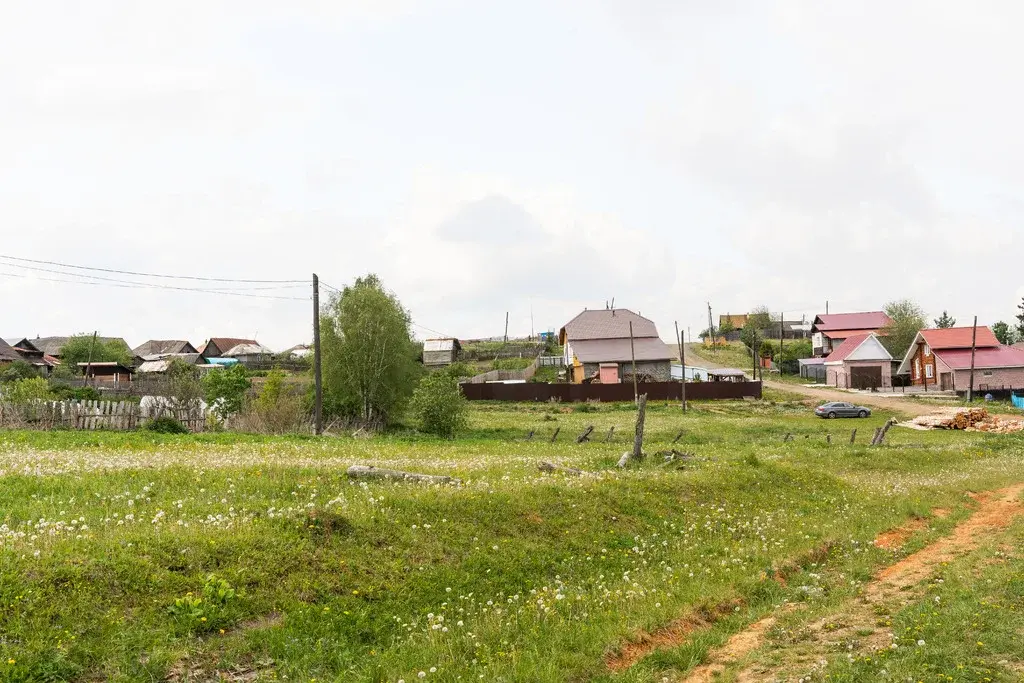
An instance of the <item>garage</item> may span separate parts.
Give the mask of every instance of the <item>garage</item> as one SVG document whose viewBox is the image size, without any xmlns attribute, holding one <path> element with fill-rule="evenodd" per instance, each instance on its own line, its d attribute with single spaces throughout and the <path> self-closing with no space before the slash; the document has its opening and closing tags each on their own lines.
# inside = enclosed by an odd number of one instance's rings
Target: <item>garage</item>
<svg viewBox="0 0 1024 683">
<path fill-rule="evenodd" d="M 887 389 L 892 387 L 892 356 L 873 332 L 849 337 L 824 360 L 827 383 L 838 388 L 869 390 Z"/>
</svg>

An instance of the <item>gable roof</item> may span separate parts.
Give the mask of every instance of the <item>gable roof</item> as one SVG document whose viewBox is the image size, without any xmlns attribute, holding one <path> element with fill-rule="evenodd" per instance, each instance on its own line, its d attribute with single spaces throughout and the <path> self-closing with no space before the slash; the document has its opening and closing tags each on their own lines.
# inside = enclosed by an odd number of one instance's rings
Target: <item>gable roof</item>
<svg viewBox="0 0 1024 683">
<path fill-rule="evenodd" d="M 933 350 L 944 349 L 971 348 L 973 327 L 953 327 L 954 328 L 920 330 L 920 334 L 924 340 Z M 975 346 L 979 348 L 990 347 L 998 347 L 1000 343 L 990 329 L 986 326 L 977 326 L 977 338 Z"/>
<path fill-rule="evenodd" d="M 230 348 L 222 353 L 222 357 L 230 357 L 256 355 L 272 355 L 273 351 L 267 347 L 255 342 L 241 343 Z"/>
<path fill-rule="evenodd" d="M 26 338 L 5 338 L 4 340 L 9 346 L 26 350 L 27 351 L 41 352 L 41 350 L 31 343 L 31 341 Z"/>
<path fill-rule="evenodd" d="M 170 354 L 189 353 L 199 353 L 187 340 L 150 340 L 133 349 L 133 354 L 139 357 Z"/>
<path fill-rule="evenodd" d="M 976 370 L 981 369 L 1010 368 L 1024 368 L 1024 350 L 1006 346 L 977 348 L 975 352 L 974 366 Z M 971 350 L 958 348 L 934 351 L 935 356 L 952 369 L 968 370 L 971 365 Z"/>
<path fill-rule="evenodd" d="M 629 362 L 633 359 L 628 336 L 626 339 L 595 339 L 578 341 L 573 343 L 572 350 L 575 357 L 582 363 L 623 362 Z M 644 337 L 638 339 L 634 337 L 633 343 L 636 361 L 670 361 L 671 357 L 666 344 L 656 337 Z"/>
<path fill-rule="evenodd" d="M 966 366 L 955 366 L 969 368 L 969 359 L 971 348 L 972 327 L 960 328 L 928 329 L 919 331 L 907 351 L 896 373 L 905 374 L 910 371 L 911 362 L 920 344 L 926 343 L 934 354 L 952 368 L 956 367 L 951 363 L 962 363 L 962 352 L 966 352 L 968 360 Z M 976 367 L 984 367 L 977 364 L 979 357 L 987 358 L 986 362 L 1014 362 L 1015 358 L 1009 355 L 1001 355 L 1004 348 L 1013 351 L 1012 347 L 1002 347 L 988 327 L 978 325 L 976 347 Z M 1017 366 L 990 365 L 985 367 L 1015 367 Z"/>
<path fill-rule="evenodd" d="M 14 348 L 5 341 L 0 338 L 0 361 L 7 362 L 11 362 L 21 360 L 21 357 Z"/>
<path fill-rule="evenodd" d="M 872 332 L 853 335 L 847 338 L 828 356 L 824 360 L 824 364 L 838 364 L 856 355 L 861 355 L 866 352 L 868 357 L 863 358 L 859 357 L 855 360 L 870 360 L 893 361 L 892 357 L 882 344 L 878 335 Z"/>
<path fill-rule="evenodd" d="M 29 341 L 38 349 L 47 355 L 59 358 L 61 354 L 60 352 L 63 347 L 71 338 L 70 336 L 60 336 L 58 337 L 40 337 Z M 123 338 L 107 337 L 97 337 L 97 341 L 105 344 L 113 341 L 120 342 L 127 349 L 131 348 Z"/>
<path fill-rule="evenodd" d="M 449 352 L 453 350 L 461 350 L 461 345 L 458 339 L 450 338 L 440 338 L 436 339 L 428 339 L 424 341 L 423 352 Z"/>
<path fill-rule="evenodd" d="M 205 356 L 210 349 L 211 342 L 221 355 L 235 347 L 242 344 L 249 344 L 258 345 L 257 341 L 252 339 L 220 337 L 222 338 L 209 338 L 197 351 Z"/>
<path fill-rule="evenodd" d="M 630 323 L 632 323 L 632 334 L 634 338 L 658 336 L 655 323 L 629 310 L 630 309 L 605 309 L 585 310 L 568 322 L 560 331 L 561 343 L 600 339 L 630 339 Z"/>
<path fill-rule="evenodd" d="M 881 311 L 870 312 L 827 314 L 820 314 L 815 317 L 812 326 L 812 332 L 824 332 L 840 330 L 877 330 L 890 325 L 893 321 L 887 314 Z"/>
</svg>

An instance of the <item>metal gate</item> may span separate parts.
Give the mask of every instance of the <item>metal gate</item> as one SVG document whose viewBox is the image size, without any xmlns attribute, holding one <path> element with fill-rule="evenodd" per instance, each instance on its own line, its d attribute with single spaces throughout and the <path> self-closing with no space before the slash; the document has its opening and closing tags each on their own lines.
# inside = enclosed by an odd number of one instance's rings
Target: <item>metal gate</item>
<svg viewBox="0 0 1024 683">
<path fill-rule="evenodd" d="M 852 367 L 850 371 L 852 389 L 878 389 L 882 384 L 882 371 L 881 367 Z"/>
</svg>

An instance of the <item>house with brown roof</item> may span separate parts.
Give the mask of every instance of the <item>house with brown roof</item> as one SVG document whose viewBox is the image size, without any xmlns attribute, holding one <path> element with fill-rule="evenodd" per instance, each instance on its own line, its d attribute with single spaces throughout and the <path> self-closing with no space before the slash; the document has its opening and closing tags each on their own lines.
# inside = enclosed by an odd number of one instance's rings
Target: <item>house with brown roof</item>
<svg viewBox="0 0 1024 683">
<path fill-rule="evenodd" d="M 942 329 L 928 329 L 919 331 L 907 352 L 898 370 L 898 374 L 909 374 L 914 385 L 952 391 L 966 392 L 970 386 L 973 327 L 957 327 Z M 1024 388 L 1024 350 L 1001 345 L 988 326 L 978 326 L 973 354 L 974 374 L 974 389 L 978 391 L 1006 388 Z"/>
<path fill-rule="evenodd" d="M 816 316 L 810 327 L 813 353 L 814 357 L 824 357 L 829 355 L 847 339 L 855 335 L 871 333 L 879 334 L 885 328 L 892 324 L 892 319 L 885 313 L 881 311 L 869 312 L 832 314 L 820 314 Z"/>
<path fill-rule="evenodd" d="M 256 340 L 239 338 L 211 338 L 198 348 L 198 352 L 206 358 L 216 358 L 221 357 L 234 348 L 241 345 L 247 345 L 260 346 Z"/>
<path fill-rule="evenodd" d="M 36 371 L 45 376 L 51 374 L 54 367 L 59 365 L 59 361 L 51 356 L 45 354 L 26 338 L 8 338 L 3 341 L 17 353 L 20 358 L 34 367 Z"/>
<path fill-rule="evenodd" d="M 6 365 L 22 359 L 14 347 L 9 344 L 4 340 L 0 338 L 0 366 Z"/>
<path fill-rule="evenodd" d="M 666 344 L 660 339 L 654 322 L 626 309 L 605 309 L 585 310 L 563 326 L 559 333 L 559 340 L 564 349 L 564 358 L 571 382 L 597 381 L 603 383 L 617 383 L 632 378 L 634 353 L 638 379 L 650 381 L 668 381 L 671 377 L 671 355 Z"/>
<path fill-rule="evenodd" d="M 888 388 L 892 386 L 892 373 L 893 357 L 885 347 L 876 333 L 870 332 L 852 335 L 846 338 L 823 362 L 826 372 L 826 383 L 841 388 L 868 389 Z"/>
</svg>

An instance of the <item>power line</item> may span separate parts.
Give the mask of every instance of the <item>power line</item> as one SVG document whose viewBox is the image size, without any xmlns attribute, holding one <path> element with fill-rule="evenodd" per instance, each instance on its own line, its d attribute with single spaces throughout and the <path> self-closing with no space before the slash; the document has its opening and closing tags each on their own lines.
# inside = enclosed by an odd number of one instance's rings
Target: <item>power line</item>
<svg viewBox="0 0 1024 683">
<path fill-rule="evenodd" d="M 291 297 L 272 295 L 251 294 L 240 292 L 210 289 L 204 289 L 177 287 L 168 285 L 157 285 L 139 286 L 135 284 L 118 283 L 118 281 L 106 282 L 95 282 L 79 280 L 70 280 L 44 277 L 35 275 L 0 272 L 0 276 L 13 277 L 68 284 L 102 286 L 129 289 L 143 289 L 156 288 L 170 290 L 244 297 L 249 298 L 302 301 L 309 301 L 309 297 Z"/>
<path fill-rule="evenodd" d="M 119 279 L 86 274 L 75 273 L 40 267 L 15 264 L 5 264 L 12 267 L 61 275 L 71 277 L 134 285 L 147 288 L 173 288 L 173 286 L 160 284 Z M 301 285 L 277 285 L 253 287 L 218 287 L 214 290 L 203 288 L 176 288 L 190 291 L 216 291 L 221 292 L 275 290 L 309 287 L 308 283 Z"/>
<path fill-rule="evenodd" d="M 70 264 L 52 261 L 31 259 L 0 254 L 0 259 L 55 266 L 90 271 L 146 277 L 214 282 L 251 283 L 276 284 L 305 284 L 307 280 L 276 280 L 254 279 L 240 279 L 159 274 L 111 269 Z"/>
</svg>

